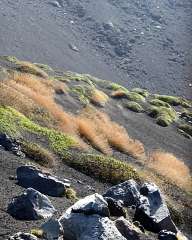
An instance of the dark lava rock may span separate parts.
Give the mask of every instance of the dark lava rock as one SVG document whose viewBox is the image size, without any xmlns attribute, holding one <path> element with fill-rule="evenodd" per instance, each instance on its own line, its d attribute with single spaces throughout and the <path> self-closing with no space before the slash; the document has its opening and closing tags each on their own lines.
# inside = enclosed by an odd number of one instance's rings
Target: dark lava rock
<svg viewBox="0 0 192 240">
<path fill-rule="evenodd" d="M 115 222 L 115 225 L 119 231 L 126 239 L 131 240 L 149 240 L 156 239 L 156 237 L 153 237 L 145 235 L 139 228 L 135 226 L 130 222 L 123 217 L 119 217 Z"/>
<path fill-rule="evenodd" d="M 96 193 L 96 194 L 91 195 L 77 201 L 72 207 L 72 212 L 75 213 L 82 213 L 88 215 L 97 214 L 104 217 L 109 217 L 110 214 L 109 213 L 108 205 L 107 203 L 102 196 Z"/>
<path fill-rule="evenodd" d="M 28 188 L 30 187 L 35 189 L 42 193 L 50 196 L 59 197 L 63 196 L 67 187 L 71 186 L 70 185 L 69 183 L 65 183 L 59 180 L 55 177 L 47 173 L 45 173 L 36 168 L 32 166 L 22 166 L 17 168 L 17 176 L 18 184 L 23 187 Z"/>
<path fill-rule="evenodd" d="M 166 230 L 171 231 L 175 233 L 177 233 L 177 229 L 170 216 L 170 214 L 166 204 L 162 196 L 160 191 L 156 185 L 154 184 L 148 183 L 144 183 L 140 190 L 141 195 L 140 196 L 138 205 L 137 205 L 135 214 L 134 219 L 135 221 L 139 221 L 142 226 L 146 229 L 150 231 L 158 233 L 162 230 Z"/>
<path fill-rule="evenodd" d="M 37 237 L 33 235 L 26 233 L 18 232 L 20 233 L 17 233 L 14 235 L 8 238 L 8 240 L 37 240 Z"/>
<path fill-rule="evenodd" d="M 175 233 L 165 230 L 163 230 L 159 232 L 158 237 L 159 240 L 177 240 L 177 237 Z"/>
<path fill-rule="evenodd" d="M 116 200 L 120 200 L 123 201 L 124 205 L 124 206 L 128 207 L 129 206 L 136 205 L 140 195 L 139 191 L 139 187 L 137 183 L 133 180 L 129 180 L 114 186 L 108 189 L 104 195 L 102 196 L 107 197 L 109 197 Z"/>
<path fill-rule="evenodd" d="M 50 218 L 56 211 L 51 202 L 46 196 L 35 190 L 31 188 L 28 188 L 23 194 L 17 197 L 13 198 L 11 202 L 8 206 L 7 212 L 16 219 L 21 220 L 34 220 Z"/>
<path fill-rule="evenodd" d="M 126 218 L 126 212 L 124 208 L 123 207 L 123 202 L 119 200 L 117 201 L 111 198 L 107 198 L 106 196 L 105 200 L 107 201 L 109 210 L 111 216 L 115 216 L 119 217 L 122 216 Z"/>
<path fill-rule="evenodd" d="M 6 151 L 10 151 L 16 155 L 19 156 L 23 157 L 26 155 L 21 151 L 21 147 L 18 141 L 14 139 L 13 139 L 6 134 L 4 133 L 0 133 L 0 145 L 2 145 Z"/>
<path fill-rule="evenodd" d="M 43 237 L 44 235 L 45 239 L 52 240 L 61 239 L 59 240 L 64 239 L 60 236 L 63 234 L 63 230 L 62 226 L 58 220 L 54 219 L 49 219 L 47 222 L 42 224 L 40 228 L 41 229 L 43 230 Z"/>
</svg>

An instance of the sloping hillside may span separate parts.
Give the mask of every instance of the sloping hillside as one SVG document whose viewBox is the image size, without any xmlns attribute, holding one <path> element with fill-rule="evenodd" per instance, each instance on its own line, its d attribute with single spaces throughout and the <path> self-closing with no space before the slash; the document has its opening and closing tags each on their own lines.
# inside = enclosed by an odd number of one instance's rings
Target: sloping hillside
<svg viewBox="0 0 192 240">
<path fill-rule="evenodd" d="M 190 223 L 191 213 L 191 158 L 191 100 L 177 96 L 161 95 L 139 88 L 130 89 L 106 80 L 102 80 L 87 74 L 81 74 L 55 69 L 47 65 L 22 61 L 12 56 L 0 56 L 0 133 L 7 135 L 20 146 L 21 153 L 19 158 L 18 153 L 5 147 L 2 141 L 0 150 L 1 172 L 2 183 L 1 188 L 1 219 L 5 220 L 0 222 L 1 235 L 2 239 L 20 229 L 29 231 L 33 227 L 38 226 L 40 222 L 25 223 L 13 220 L 5 211 L 10 198 L 19 193 L 22 188 L 14 185 L 14 176 L 17 167 L 27 163 L 33 164 L 63 178 L 71 179 L 73 189 L 77 191 L 77 197 L 83 197 L 93 192 L 101 193 L 112 184 L 117 184 L 129 179 L 134 179 L 139 182 L 151 181 L 157 184 L 165 195 L 174 221 L 186 234 L 191 234 Z M 72 204 L 72 200 L 57 198 L 52 201 L 58 206 L 59 214 Z"/>
<path fill-rule="evenodd" d="M 1 0 L 0 17 L 0 55 L 15 55 L 21 58 L 35 62 L 43 62 L 58 67 L 77 72 L 88 73 L 101 78 L 110 79 L 127 87 L 133 87 L 136 85 L 162 94 L 181 95 L 188 97 L 191 95 L 191 87 L 188 86 L 191 82 L 192 49 L 191 42 L 192 33 L 191 20 L 191 14 L 192 4 L 190 0 L 172 0 L 154 1 L 124 0 L 116 1 L 112 0 L 84 1 L 76 0 L 72 1 L 64 0 L 59 0 L 57 5 L 53 3 L 56 1 L 43 1 Z"/>
</svg>

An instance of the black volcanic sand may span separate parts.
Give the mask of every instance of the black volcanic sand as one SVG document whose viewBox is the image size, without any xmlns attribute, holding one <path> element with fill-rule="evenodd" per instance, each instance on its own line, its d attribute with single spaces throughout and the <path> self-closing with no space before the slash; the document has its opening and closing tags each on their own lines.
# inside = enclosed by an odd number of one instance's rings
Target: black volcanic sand
<svg viewBox="0 0 192 240">
<path fill-rule="evenodd" d="M 187 97 L 191 97 L 191 88 L 188 86 L 191 80 L 192 58 L 192 14 L 192 2 L 189 0 L 169 0 L 157 1 L 121 0 L 117 1 L 113 0 L 82 1 L 78 0 L 71 1 L 67 0 L 59 0 L 60 8 L 52 6 L 49 0 L 41 1 L 35 0 L 31 1 L 13 0 L 1 0 L 0 7 L 0 55 L 15 55 L 19 58 L 44 63 L 78 72 L 89 73 L 98 77 L 115 81 L 129 87 L 137 86 L 144 87 L 152 91 L 164 94 L 183 95 Z M 75 45 L 79 50 L 79 52 L 72 50 L 69 44 Z"/>
<path fill-rule="evenodd" d="M 16 220 L 9 215 L 6 211 L 8 204 L 12 198 L 12 197 L 20 195 L 25 189 L 19 186 L 18 186 L 14 180 L 10 180 L 9 177 L 14 176 L 17 168 L 23 164 L 30 164 L 29 159 L 22 159 L 10 153 L 0 149 L 0 212 L 0 239 L 5 240 L 10 235 L 20 231 L 29 232 L 32 228 L 36 228 L 40 226 L 46 220 L 32 221 L 20 221 Z M 57 164 L 54 169 L 50 171 L 61 179 L 68 178 L 71 182 L 73 187 L 77 192 L 77 196 L 81 198 L 96 192 L 103 193 L 105 189 L 109 188 L 109 185 L 98 182 L 87 176 L 78 172 L 71 168 L 65 165 L 57 160 Z M 60 198 L 49 197 L 55 207 L 58 211 L 55 216 L 58 217 L 69 207 L 73 204 L 73 201 L 69 200 L 66 197 Z"/>
</svg>

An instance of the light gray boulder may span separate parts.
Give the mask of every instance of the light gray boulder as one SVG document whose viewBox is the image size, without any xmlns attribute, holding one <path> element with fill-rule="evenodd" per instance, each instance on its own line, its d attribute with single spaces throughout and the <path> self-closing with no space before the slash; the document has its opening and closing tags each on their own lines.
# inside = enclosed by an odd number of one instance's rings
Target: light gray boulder
<svg viewBox="0 0 192 240">
<path fill-rule="evenodd" d="M 13 198 L 11 202 L 9 203 L 7 211 L 10 215 L 19 220 L 34 220 L 50 218 L 56 211 L 51 202 L 46 196 L 35 190 L 31 188 L 28 188 L 23 194 L 17 197 Z"/>
<path fill-rule="evenodd" d="M 9 240 L 35 240 L 39 239 L 35 236 L 31 234 L 19 232 L 17 233 L 12 236 L 7 239 Z"/>
<path fill-rule="evenodd" d="M 120 233 L 113 222 L 107 217 L 102 217 L 99 215 L 86 215 L 82 213 L 72 213 L 70 208 L 64 214 L 59 220 L 61 223 L 63 227 L 64 231 L 64 239 L 67 240 L 125 240 L 125 239 Z"/>
<path fill-rule="evenodd" d="M 57 197 L 61 197 L 65 194 L 66 188 L 70 186 L 69 182 L 64 182 L 57 179 L 56 177 L 42 171 L 32 166 L 22 166 L 17 168 L 17 176 L 18 184 L 23 187 L 28 188 L 33 188 L 42 193 L 50 196 Z"/>
<path fill-rule="evenodd" d="M 78 201 L 71 207 L 72 211 L 72 212 L 77 213 L 83 213 L 87 215 L 98 214 L 98 215 L 107 217 L 110 215 L 108 207 L 108 203 L 106 202 L 102 196 L 96 193 L 97 194 L 90 195 Z"/>
<path fill-rule="evenodd" d="M 111 199 L 119 200 L 123 201 L 124 205 L 124 206 L 129 207 L 127 206 L 137 205 L 138 200 L 140 195 L 139 190 L 139 185 L 133 180 L 129 180 L 114 186 L 108 189 L 103 196 L 106 197 L 113 198 Z"/>
<path fill-rule="evenodd" d="M 166 204 L 160 191 L 156 185 L 151 183 L 144 183 L 140 190 L 141 196 L 140 194 L 139 202 L 137 206 L 134 218 L 135 221 L 139 221 L 142 226 L 146 229 L 150 231 L 158 233 L 162 230 L 166 230 L 170 231 L 174 233 L 177 233 L 177 229 L 171 218 L 170 213 Z"/>
</svg>

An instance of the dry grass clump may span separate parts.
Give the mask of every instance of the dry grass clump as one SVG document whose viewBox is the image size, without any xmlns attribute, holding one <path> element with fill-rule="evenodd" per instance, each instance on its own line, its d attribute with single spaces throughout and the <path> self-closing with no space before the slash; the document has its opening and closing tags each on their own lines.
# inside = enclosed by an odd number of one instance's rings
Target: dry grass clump
<svg viewBox="0 0 192 240">
<path fill-rule="evenodd" d="M 48 74 L 43 70 L 41 69 L 37 66 L 32 63 L 25 61 L 18 61 L 17 63 L 16 61 L 17 69 L 17 70 L 22 72 L 31 74 L 44 78 L 48 78 Z"/>
<path fill-rule="evenodd" d="M 9 106 L 14 108 L 23 113 L 27 113 L 29 114 L 33 112 L 37 106 L 34 103 L 29 97 L 15 89 L 14 85 L 10 84 L 12 83 L 8 81 L 3 81 L 5 82 L 0 82 L 0 105 L 3 106 Z"/>
<path fill-rule="evenodd" d="M 188 190 L 191 190 L 192 185 L 190 171 L 183 161 L 175 157 L 173 154 L 159 151 L 155 151 L 150 154 L 148 163 L 150 168 L 154 169 L 156 171 L 167 178 L 173 183 Z"/>
<path fill-rule="evenodd" d="M 52 80 L 40 78 L 31 74 L 13 72 L 10 80 L 6 80 L 6 85 L 0 84 L 4 87 L 5 91 L 3 96 L 5 97 L 4 104 L 8 106 L 10 101 L 10 106 L 29 116 L 29 113 L 33 113 L 35 109 L 40 108 L 45 109 L 55 121 L 58 124 L 55 126 L 64 132 L 69 134 L 76 138 L 82 148 L 86 149 L 88 148 L 87 141 L 93 146 L 105 154 L 111 155 L 112 151 L 111 147 L 113 147 L 120 151 L 131 155 L 136 158 L 141 158 L 144 154 L 144 148 L 142 143 L 129 137 L 125 129 L 114 122 L 105 114 L 94 109 L 88 111 L 86 110 L 82 112 L 79 116 L 74 116 L 71 114 L 64 111 L 62 107 L 55 102 L 54 97 L 55 89 L 59 86 Z M 105 94 L 98 90 L 97 90 L 93 96 L 95 101 L 102 101 L 108 98 Z"/>
<path fill-rule="evenodd" d="M 111 147 L 113 147 L 120 151 L 131 155 L 136 158 L 140 158 L 144 156 L 145 150 L 144 152 L 144 147 L 142 143 L 129 137 L 125 128 L 112 121 L 106 114 L 99 111 L 95 110 L 88 109 L 87 113 L 85 108 L 85 110 L 78 119 L 79 127 L 80 125 L 79 131 L 81 135 L 87 138 L 94 144 L 104 153 L 107 154 L 111 154 Z"/>
<path fill-rule="evenodd" d="M 111 97 L 116 98 L 127 98 L 127 92 L 123 91 L 125 90 L 120 89 L 118 90 L 116 90 L 111 93 Z"/>
<path fill-rule="evenodd" d="M 109 98 L 105 93 L 97 89 L 93 89 L 91 93 L 90 99 L 93 104 L 101 106 L 104 106 L 107 102 Z"/>
</svg>

